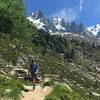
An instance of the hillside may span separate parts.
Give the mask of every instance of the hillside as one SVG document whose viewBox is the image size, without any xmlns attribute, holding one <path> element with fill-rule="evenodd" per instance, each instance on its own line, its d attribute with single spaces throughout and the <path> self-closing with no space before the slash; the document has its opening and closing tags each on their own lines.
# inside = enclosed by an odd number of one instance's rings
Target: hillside
<svg viewBox="0 0 100 100">
<path fill-rule="evenodd" d="M 31 82 L 27 80 L 27 70 L 31 60 L 33 58 L 35 59 L 39 66 L 39 73 L 38 73 L 41 78 L 41 84 L 44 85 L 52 85 L 53 89 L 51 93 L 46 98 L 46 100 L 67 100 L 65 99 L 72 100 L 99 100 L 100 98 L 100 48 L 99 44 L 98 46 L 94 44 L 90 44 L 87 42 L 81 41 L 74 39 L 69 40 L 65 37 L 64 37 L 57 35 L 52 35 L 42 30 L 37 30 L 35 27 L 31 26 L 31 25 L 24 15 L 24 8 L 22 3 L 21 0 L 16 0 L 16 4 L 13 0 L 12 2 L 8 1 L 0 1 L 0 98 L 4 100 L 7 99 L 19 100 L 20 99 L 21 91 L 25 91 L 23 84 L 27 85 L 31 85 Z M 46 83 L 44 82 L 45 78 L 49 78 L 51 80 Z M 70 87 L 72 91 L 72 92 L 67 88 Z M 18 11 L 15 7 L 19 7 Z"/>
</svg>

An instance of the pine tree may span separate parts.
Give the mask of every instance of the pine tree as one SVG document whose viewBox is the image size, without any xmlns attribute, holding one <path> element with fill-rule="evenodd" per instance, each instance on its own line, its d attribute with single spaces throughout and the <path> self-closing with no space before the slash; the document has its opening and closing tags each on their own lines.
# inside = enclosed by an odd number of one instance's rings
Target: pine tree
<svg viewBox="0 0 100 100">
<path fill-rule="evenodd" d="M 1 0 L 0 3 L 0 32 L 2 33 L 6 33 L 10 31 L 11 29 L 12 23 L 8 9 L 9 9 L 10 5 L 10 3 L 9 2 L 5 0 Z"/>
<path fill-rule="evenodd" d="M 32 33 L 32 29 L 27 20 L 26 19 L 25 15 L 23 14 L 25 14 L 24 10 L 25 10 L 23 5 L 22 0 L 0 0 L 0 32 L 3 33 L 9 33 L 13 36 L 14 35 L 18 35 L 26 37 L 26 36 L 30 36 Z"/>
<path fill-rule="evenodd" d="M 84 31 L 84 27 L 82 23 L 81 22 L 78 26 L 77 31 L 79 33 L 83 32 Z"/>
<path fill-rule="evenodd" d="M 77 26 L 75 22 L 76 21 L 73 21 L 70 26 L 70 32 L 75 33 L 77 32 Z"/>
<path fill-rule="evenodd" d="M 73 60 L 75 55 L 75 53 L 74 49 L 69 47 L 66 52 L 64 56 L 65 61 L 67 59 L 69 61 Z"/>
</svg>

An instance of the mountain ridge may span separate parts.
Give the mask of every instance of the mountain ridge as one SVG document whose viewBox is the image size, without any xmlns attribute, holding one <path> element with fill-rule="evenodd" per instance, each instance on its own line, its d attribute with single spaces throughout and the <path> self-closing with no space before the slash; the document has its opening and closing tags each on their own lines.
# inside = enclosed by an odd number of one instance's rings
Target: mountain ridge
<svg viewBox="0 0 100 100">
<path fill-rule="evenodd" d="M 68 36 L 68 39 L 77 39 L 81 41 L 87 41 L 87 42 L 100 44 L 100 34 L 95 33 L 98 32 L 100 31 L 100 28 L 99 30 L 100 26 L 99 24 L 95 27 L 91 26 L 93 27 L 87 27 L 83 26 L 83 24 L 81 23 L 78 25 L 77 26 L 75 22 L 70 23 L 66 23 L 64 19 L 61 18 L 56 16 L 56 17 L 49 18 L 45 17 L 43 13 L 41 12 L 43 11 L 37 10 L 33 12 L 32 15 L 28 16 L 27 18 L 32 24 L 34 26 L 38 29 L 41 30 L 43 30 L 51 34 L 52 35 L 57 35 L 66 36 L 66 39 Z M 94 31 L 94 30 L 98 30 L 95 32 Z"/>
</svg>

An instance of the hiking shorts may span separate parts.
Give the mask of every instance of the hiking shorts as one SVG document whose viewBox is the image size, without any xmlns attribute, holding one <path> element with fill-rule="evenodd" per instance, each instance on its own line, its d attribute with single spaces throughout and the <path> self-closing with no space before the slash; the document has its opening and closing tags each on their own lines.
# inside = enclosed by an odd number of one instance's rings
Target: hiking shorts
<svg viewBox="0 0 100 100">
<path fill-rule="evenodd" d="M 36 74 L 31 72 L 31 76 L 32 78 L 36 78 Z"/>
</svg>

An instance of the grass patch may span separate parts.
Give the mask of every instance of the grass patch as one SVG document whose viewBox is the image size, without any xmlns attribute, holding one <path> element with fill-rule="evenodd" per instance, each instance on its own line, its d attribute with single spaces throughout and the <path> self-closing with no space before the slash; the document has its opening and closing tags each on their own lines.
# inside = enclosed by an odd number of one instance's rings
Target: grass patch
<svg viewBox="0 0 100 100">
<path fill-rule="evenodd" d="M 19 81 L 8 78 L 4 77 L 5 76 L 0 76 L 0 98 L 8 98 L 16 100 L 19 100 L 21 94 L 21 90 L 24 88 L 22 84 L 22 83 L 19 82 Z M 6 91 L 7 89 L 11 91 L 8 92 Z"/>
<path fill-rule="evenodd" d="M 48 86 L 50 86 L 54 85 L 53 81 L 48 81 L 43 83 L 43 87 Z"/>
<path fill-rule="evenodd" d="M 21 89 L 17 87 L 13 87 L 15 88 L 12 88 L 11 92 L 8 93 L 6 97 L 11 98 L 15 100 L 19 100 L 20 98 L 21 93 Z"/>
<path fill-rule="evenodd" d="M 45 100 L 90 100 L 88 99 L 83 98 L 80 94 L 79 94 L 73 91 L 71 91 L 65 87 L 63 86 L 58 85 L 56 86 L 55 86 L 52 92 L 47 96 Z"/>
</svg>

